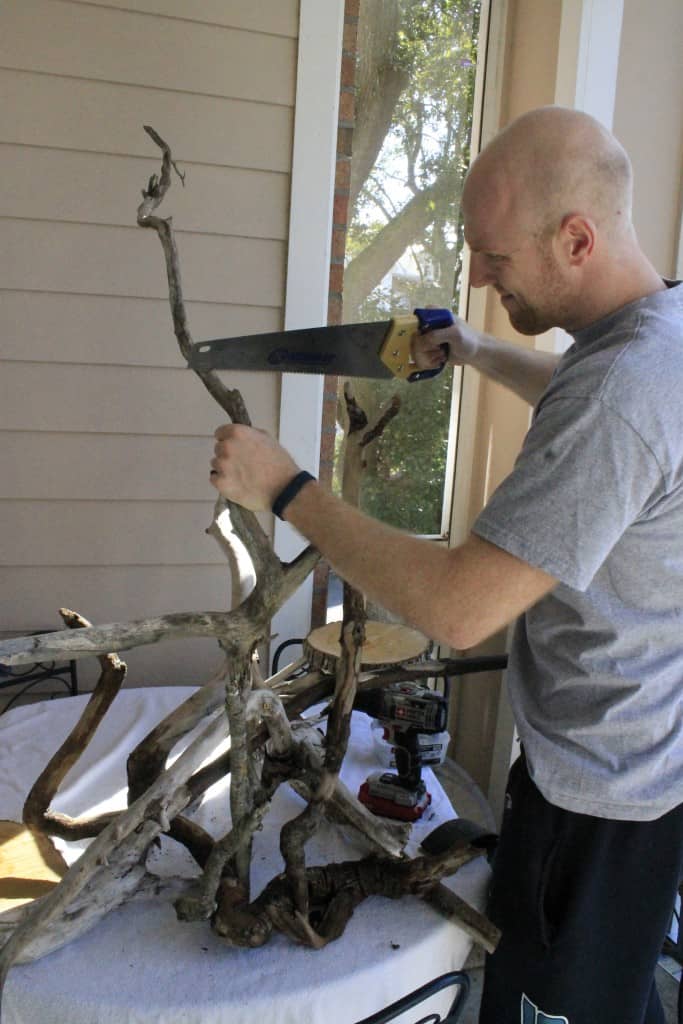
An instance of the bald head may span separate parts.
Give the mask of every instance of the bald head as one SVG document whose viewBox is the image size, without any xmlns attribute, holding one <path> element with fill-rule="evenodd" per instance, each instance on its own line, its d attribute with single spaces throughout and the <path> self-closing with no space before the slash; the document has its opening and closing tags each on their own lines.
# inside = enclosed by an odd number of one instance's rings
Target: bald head
<svg viewBox="0 0 683 1024">
<path fill-rule="evenodd" d="M 523 115 L 508 126 L 484 149 L 471 168 L 465 187 L 464 203 L 474 194 L 488 191 L 507 202 L 522 217 L 530 230 L 539 235 L 554 230 L 566 214 L 575 213 L 591 218 L 604 234 L 616 237 L 631 229 L 632 172 L 629 158 L 620 144 L 597 120 L 582 112 L 560 107 L 543 107 Z"/>
<path fill-rule="evenodd" d="M 466 179 L 462 203 L 465 236 L 470 249 L 470 282 L 473 287 L 490 286 L 496 290 L 514 328 L 524 334 L 537 334 L 555 325 L 573 331 L 642 296 L 665 286 L 639 246 L 631 221 L 632 174 L 629 159 L 620 144 L 599 122 L 584 113 L 560 107 L 546 107 L 529 112 L 512 123 L 485 148 L 473 164 Z"/>
</svg>

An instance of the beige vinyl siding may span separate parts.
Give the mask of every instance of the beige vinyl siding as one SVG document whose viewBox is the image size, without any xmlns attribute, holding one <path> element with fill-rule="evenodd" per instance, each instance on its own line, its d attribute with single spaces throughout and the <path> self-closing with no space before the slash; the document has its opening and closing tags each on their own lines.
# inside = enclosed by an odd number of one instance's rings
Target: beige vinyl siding
<svg viewBox="0 0 683 1024">
<path fill-rule="evenodd" d="M 264 169 L 290 173 L 293 110 L 286 105 L 249 103 L 237 99 L 185 94 L 172 90 L 151 90 L 119 83 L 115 86 L 97 81 L 0 69 L 0 95 L 7 100 L 0 107 L 1 139 L 42 148 L 75 149 L 107 153 L 113 156 L 141 156 L 149 159 L 153 148 L 141 128 L 143 120 L 153 125 L 162 135 L 171 133 L 179 139 L 172 149 L 179 162 Z M 0 26 L 4 24 L 18 0 L 7 0 L 0 8 Z M 133 197 L 140 194 L 136 186 Z"/>
<path fill-rule="evenodd" d="M 0 60 L 5 68 L 162 89 L 191 94 L 237 98 L 285 105 L 294 98 L 296 40 L 288 37 L 242 30 L 236 25 L 225 27 L 205 22 L 140 13 L 135 3 L 115 9 L 74 0 L 7 0 L 8 17 L 0 41 Z"/>
<path fill-rule="evenodd" d="M 107 0 L 7 0 L 0 8 L 0 154 L 3 170 L 0 223 L 0 630 L 59 628 L 58 608 L 71 606 L 95 622 L 127 621 L 174 611 L 226 608 L 230 582 L 221 552 L 205 531 L 212 517 L 213 493 L 207 482 L 212 430 L 224 417 L 196 377 L 185 368 L 173 336 L 163 256 L 156 233 L 135 226 L 140 191 L 159 168 L 159 151 L 142 129 L 149 123 L 167 139 L 186 177 L 184 189 L 177 178 L 160 213 L 174 219 L 190 325 L 195 339 L 279 329 L 283 319 L 297 48 L 298 0 Z M 129 685 L 202 682 L 217 663 L 217 647 L 210 641 L 173 642 L 129 653 Z M 276 430 L 280 383 L 276 375 L 234 375 L 229 382 L 241 390 L 256 424 Z M 97 666 L 82 661 L 78 672 L 85 685 L 93 684 Z"/>
<path fill-rule="evenodd" d="M 129 224 L 135 208 L 135 193 L 121 188 L 122 181 L 140 182 L 140 188 L 159 167 L 152 154 L 148 159 L 54 149 L 43 149 L 38 153 L 30 146 L 3 144 L 2 149 L 3 189 L 0 193 L 0 216 L 109 226 Z M 173 218 L 178 224 L 178 238 L 185 233 L 202 233 L 268 240 L 283 240 L 287 233 L 288 178 L 287 174 L 228 167 L 193 165 L 187 187 L 172 191 Z M 214 205 L 200 198 L 227 195 L 231 197 L 230 205 Z M 96 189 L 78 191 L 73 188 L 73 181 L 98 183 Z M 44 189 L 46 181 L 50 182 L 49 190 Z M 131 230 L 140 230 L 131 224 Z"/>
<path fill-rule="evenodd" d="M 255 0 L 247 6 L 242 0 L 133 0 L 89 0 L 94 5 L 158 15 L 214 25 L 246 29 L 269 34 L 295 37 L 298 29 L 298 7 L 296 3 L 277 0 Z"/>
<path fill-rule="evenodd" d="M 668 277 L 676 277 L 683 212 L 683 65 L 681 61 L 683 42 L 683 6 L 679 0 L 659 0 L 654 4 L 644 5 L 637 0 L 625 0 L 614 122 L 614 131 L 631 156 L 635 182 L 633 218 L 640 244 L 659 272 Z"/>
<path fill-rule="evenodd" d="M 6 290 L 18 290 L 30 278 L 35 290 L 42 291 L 161 298 L 167 290 L 164 261 L 155 233 L 126 227 L 77 224 L 4 218 L 2 256 L 0 260 L 0 278 Z M 179 239 L 184 283 L 188 294 L 201 301 L 215 302 L 240 301 L 249 305 L 277 306 L 283 288 L 285 247 L 282 242 L 229 236 L 185 234 Z"/>
</svg>

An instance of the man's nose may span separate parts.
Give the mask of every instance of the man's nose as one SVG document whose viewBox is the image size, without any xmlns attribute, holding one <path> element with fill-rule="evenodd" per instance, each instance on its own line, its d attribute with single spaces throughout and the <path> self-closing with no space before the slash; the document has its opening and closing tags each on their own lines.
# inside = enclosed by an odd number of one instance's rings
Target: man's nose
<svg viewBox="0 0 683 1024">
<path fill-rule="evenodd" d="M 470 285 L 475 288 L 483 287 L 492 282 L 492 277 L 485 258 L 482 254 L 470 252 L 470 271 L 469 273 Z"/>
</svg>

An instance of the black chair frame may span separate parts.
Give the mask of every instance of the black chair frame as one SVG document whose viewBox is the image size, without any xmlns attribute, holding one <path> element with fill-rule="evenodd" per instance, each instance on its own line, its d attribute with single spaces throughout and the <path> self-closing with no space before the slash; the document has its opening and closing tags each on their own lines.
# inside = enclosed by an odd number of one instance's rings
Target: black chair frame
<svg viewBox="0 0 683 1024">
<path fill-rule="evenodd" d="M 470 978 L 464 971 L 452 971 L 444 974 L 434 979 L 379 1011 L 356 1024 L 385 1024 L 418 1005 L 442 990 L 453 985 L 457 986 L 457 992 L 446 1016 L 442 1018 L 438 1013 L 432 1012 L 419 1019 L 415 1024 L 455 1024 L 460 1019 L 470 988 Z"/>
</svg>

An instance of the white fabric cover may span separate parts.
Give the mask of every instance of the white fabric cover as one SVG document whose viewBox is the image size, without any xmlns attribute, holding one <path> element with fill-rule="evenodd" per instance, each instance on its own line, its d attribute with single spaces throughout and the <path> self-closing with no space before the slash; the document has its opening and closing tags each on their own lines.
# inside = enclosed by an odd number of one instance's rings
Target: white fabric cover
<svg viewBox="0 0 683 1024">
<path fill-rule="evenodd" d="M 377 897 L 366 900 L 357 910 L 341 938 L 320 951 L 299 948 L 278 934 L 261 950 L 229 948 L 211 932 L 208 922 L 179 923 L 170 904 L 159 902 L 132 903 L 113 912 L 86 935 L 37 962 L 11 969 L 3 1001 L 3 1024 L 272 1024 L 351 1024 L 437 975 L 462 966 L 472 943 L 464 933 L 413 896 L 395 902 Z M 127 755 L 158 721 L 194 692 L 193 688 L 170 687 L 122 690 L 80 762 L 71 770 L 53 807 L 73 815 L 125 806 L 125 764 Z M 82 696 L 13 709 L 0 719 L 0 817 L 20 820 L 23 801 L 36 776 L 66 736 L 89 698 Z M 252 889 L 254 896 L 282 867 L 276 838 L 282 823 L 300 811 L 304 803 L 287 787 L 281 787 L 254 846 Z M 377 765 L 368 717 L 354 712 L 351 748 L 344 764 L 343 779 L 353 791 Z M 306 850 L 309 864 L 363 856 L 363 846 L 337 828 L 325 825 Z M 455 814 L 432 772 L 424 772 L 434 802 L 423 820 L 414 826 L 410 849 L 413 853 L 424 835 Z M 224 834 L 228 820 L 226 783 L 219 783 L 210 790 L 194 817 L 214 835 Z M 452 886 L 475 906 L 482 908 L 489 870 L 480 859 L 460 871 Z M 195 875 L 195 864 L 184 850 L 165 838 L 150 862 L 159 873 Z M 69 863 L 79 856 L 79 844 L 60 845 Z"/>
</svg>

